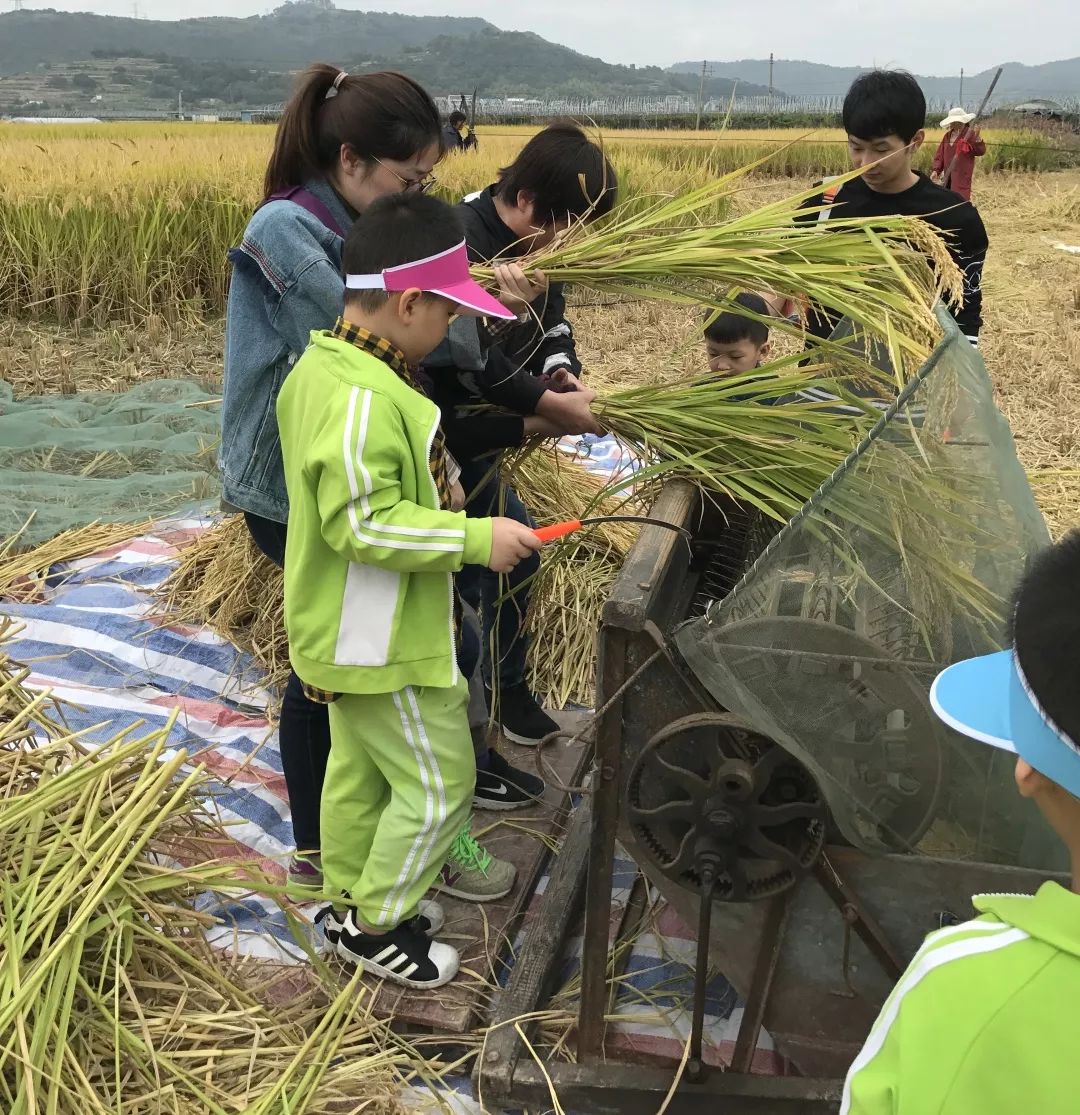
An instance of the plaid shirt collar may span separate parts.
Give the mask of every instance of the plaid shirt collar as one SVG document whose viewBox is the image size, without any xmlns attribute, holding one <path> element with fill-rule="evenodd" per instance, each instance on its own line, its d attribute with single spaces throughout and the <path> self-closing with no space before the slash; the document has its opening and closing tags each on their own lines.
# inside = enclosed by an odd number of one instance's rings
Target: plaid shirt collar
<svg viewBox="0 0 1080 1115">
<path fill-rule="evenodd" d="M 407 360 L 403 353 L 389 341 L 364 328 L 347 321 L 339 316 L 332 330 L 332 335 L 354 345 L 363 351 L 383 361 L 401 378 L 410 386 L 415 387 L 415 381 Z"/>
</svg>

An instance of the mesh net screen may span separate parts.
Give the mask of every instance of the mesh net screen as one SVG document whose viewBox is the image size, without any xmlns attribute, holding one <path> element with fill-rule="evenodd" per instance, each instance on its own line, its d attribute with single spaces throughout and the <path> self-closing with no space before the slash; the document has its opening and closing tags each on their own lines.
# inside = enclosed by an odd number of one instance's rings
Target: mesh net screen
<svg viewBox="0 0 1080 1115">
<path fill-rule="evenodd" d="M 0 538 L 22 531 L 19 545 L 34 545 L 64 530 L 96 521 L 133 521 L 179 511 L 217 496 L 216 445 L 219 439 L 220 408 L 211 404 L 214 398 L 191 381 L 160 380 L 138 385 L 123 393 L 95 392 L 14 399 L 10 386 L 0 381 L 0 485 L 5 493 L 0 505 Z"/>
<path fill-rule="evenodd" d="M 958 659 L 1000 648 L 1005 643 L 1010 596 L 1031 555 L 1050 541 L 1019 461 L 1008 426 L 993 404 L 990 381 L 980 357 L 944 316 L 946 335 L 921 373 L 921 382 L 891 420 L 870 437 L 785 529 L 763 543 L 742 580 L 676 631 L 677 646 L 690 667 L 722 707 L 797 757 L 817 779 L 842 837 L 866 851 L 913 851 L 930 856 L 1046 868 L 1064 866 L 1056 842 L 1034 808 L 1018 796 L 1011 778 L 1015 757 L 955 735 L 931 711 L 928 691 L 938 671 Z"/>
</svg>

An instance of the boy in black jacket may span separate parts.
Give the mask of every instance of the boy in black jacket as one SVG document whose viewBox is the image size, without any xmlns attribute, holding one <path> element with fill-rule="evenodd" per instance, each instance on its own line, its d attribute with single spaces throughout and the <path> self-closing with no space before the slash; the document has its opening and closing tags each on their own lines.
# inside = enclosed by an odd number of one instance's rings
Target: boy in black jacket
<svg viewBox="0 0 1080 1115">
<path fill-rule="evenodd" d="M 561 288 L 537 274 L 527 277 L 513 260 L 546 245 L 575 219 L 594 219 L 612 210 L 615 194 L 615 173 L 601 151 L 576 125 L 554 125 L 534 136 L 494 185 L 469 197 L 459 206 L 471 259 L 495 262 L 504 305 L 519 311 L 519 322 L 506 330 L 464 317 L 453 324 L 447 341 L 424 362 L 427 367 L 454 368 L 453 374 L 436 376 L 431 396 L 441 409 L 448 448 L 462 468 L 461 482 L 468 497 L 467 511 L 479 515 L 499 514 L 529 521 L 523 504 L 495 471 L 498 452 L 520 445 L 527 437 L 599 432 L 589 406 L 596 394 L 579 383 L 581 370 Z M 461 595 L 482 614 L 485 639 L 485 681 L 497 696 L 496 716 L 509 740 L 533 745 L 558 727 L 536 702 L 525 681 L 527 584 L 539 566 L 538 558 L 525 562 L 502 584 L 485 570 L 469 567 L 458 576 Z M 491 794 L 514 794 L 515 789 L 480 774 L 478 795 L 492 782 Z M 475 408 L 484 402 L 501 407 L 499 414 Z"/>
<path fill-rule="evenodd" d="M 843 106 L 843 118 L 853 167 L 869 167 L 863 175 L 837 188 L 830 188 L 826 179 L 824 192 L 804 203 L 804 208 L 826 207 L 821 213 L 807 213 L 805 221 L 839 218 L 907 215 L 920 217 L 944 233 L 951 255 L 964 273 L 964 307 L 955 313 L 958 325 L 971 343 L 977 345 L 982 319 L 982 275 L 989 238 L 975 205 L 912 169 L 913 161 L 925 138 L 926 100 L 917 82 L 908 72 L 877 70 L 861 74 L 850 87 Z M 812 307 L 809 319 L 810 332 L 828 338 L 837 320 L 821 307 Z"/>
</svg>

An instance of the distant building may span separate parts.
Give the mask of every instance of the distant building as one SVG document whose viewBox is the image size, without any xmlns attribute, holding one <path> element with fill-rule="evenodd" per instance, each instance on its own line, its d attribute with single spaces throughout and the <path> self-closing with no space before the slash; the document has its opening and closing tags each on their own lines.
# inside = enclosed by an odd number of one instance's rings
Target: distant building
<svg viewBox="0 0 1080 1115">
<path fill-rule="evenodd" d="M 8 122 L 27 124 L 98 124 L 103 122 L 98 118 L 92 117 L 39 117 L 22 116 L 8 118 Z"/>
</svg>

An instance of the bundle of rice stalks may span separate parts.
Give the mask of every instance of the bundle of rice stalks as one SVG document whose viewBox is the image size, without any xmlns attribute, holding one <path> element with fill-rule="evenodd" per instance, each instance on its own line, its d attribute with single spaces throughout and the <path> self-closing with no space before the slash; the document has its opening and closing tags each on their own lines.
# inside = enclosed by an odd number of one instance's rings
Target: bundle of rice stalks
<svg viewBox="0 0 1080 1115">
<path fill-rule="evenodd" d="M 564 708 L 572 704 L 591 706 L 594 694 L 596 646 L 602 608 L 622 563 L 639 531 L 632 523 L 607 523 L 588 528 L 557 545 L 546 546 L 541 553 L 541 568 L 530 589 L 530 604 L 527 622 L 530 638 L 528 667 L 534 692 L 551 708 Z M 599 515 L 643 515 L 652 501 L 652 488 L 646 481 L 627 494 L 611 495 L 608 484 L 547 443 L 505 462 L 505 477 L 523 499 L 538 525 Z"/>
<path fill-rule="evenodd" d="M 710 373 L 671 383 L 634 387 L 600 398 L 594 408 L 601 423 L 633 452 L 643 455 L 647 466 L 627 481 L 616 480 L 611 490 L 658 481 L 673 474 L 697 483 L 701 488 L 753 506 L 782 523 L 792 516 L 834 470 L 878 417 L 876 410 L 848 393 L 841 383 L 823 378 L 819 366 L 795 367 L 802 354 L 795 353 L 751 374 L 735 376 Z M 805 401 L 796 397 L 808 387 L 826 387 L 855 409 L 848 413 L 818 401 Z"/>
<path fill-rule="evenodd" d="M 754 169 L 754 163 L 677 197 L 661 198 L 642 209 L 638 198 L 617 208 L 611 217 L 591 226 L 580 220 L 554 243 L 526 258 L 524 266 L 540 268 L 550 280 L 583 287 L 602 293 L 742 311 L 732 300 L 739 291 L 764 289 L 807 298 L 857 322 L 868 335 L 883 340 L 896 353 L 895 366 L 921 362 L 939 331 L 930 308 L 941 294 L 954 301 L 962 289 L 962 277 L 940 236 L 926 223 L 910 218 L 843 218 L 795 223 L 795 218 L 817 212 L 799 208 L 821 190 L 814 188 L 723 221 L 710 220 L 711 211 L 735 193 L 742 178 Z M 489 268 L 475 268 L 478 279 L 491 283 L 493 276 Z"/>
<path fill-rule="evenodd" d="M 178 568 L 162 586 L 168 621 L 204 625 L 252 656 L 267 674 L 267 684 L 276 690 L 283 687 L 290 670 L 284 624 L 283 573 L 256 547 L 241 515 L 222 519 L 183 550 Z"/>
<path fill-rule="evenodd" d="M 371 998 L 355 980 L 342 991 L 339 979 L 314 955 L 307 992 L 276 994 L 267 970 L 229 959 L 207 946 L 202 930 L 213 920 L 198 909 L 207 892 L 239 899 L 253 892 L 272 897 L 279 891 L 255 870 L 211 860 L 192 867 L 179 866 L 177 856 L 201 858 L 225 837 L 202 804 L 207 781 L 202 769 L 167 747 L 168 729 L 140 739 L 125 733 L 92 751 L 72 736 L 28 737 L 27 720 L 37 715 L 41 699 L 29 700 L 8 667 L 0 686 L 0 1026 L 0 1106 L 7 1113 L 224 1115 L 238 1111 L 295 1115 L 338 1110 L 396 1111 L 396 1083 L 409 1071 L 406 1055 L 368 1011 Z"/>
<path fill-rule="evenodd" d="M 706 498 L 715 494 L 755 508 L 783 525 L 799 513 L 881 417 L 873 406 L 846 391 L 842 383 L 817 379 L 812 368 L 792 368 L 798 353 L 750 375 L 738 377 L 706 375 L 668 384 L 632 388 L 600 400 L 596 409 L 604 425 L 648 462 L 637 476 L 651 483 L 674 476 L 697 484 Z M 874 579 L 882 574 L 901 577 L 914 624 L 927 644 L 947 633 L 938 629 L 957 611 L 977 617 L 990 628 L 1000 621 L 1002 601 L 982 585 L 971 569 L 975 554 L 995 548 L 994 525 L 1000 522 L 987 493 L 967 481 L 963 465 L 945 451 L 945 432 L 957 406 L 955 371 L 940 367 L 923 397 L 932 397 L 924 424 L 900 418 L 870 448 L 829 493 L 826 513 L 819 512 L 805 523 L 831 550 L 853 585 L 862 581 L 886 599 L 890 592 Z M 808 387 L 825 385 L 848 407 L 794 398 Z M 873 573 L 860 558 L 853 541 L 876 554 Z M 627 482 L 615 481 L 612 492 Z"/>
</svg>

